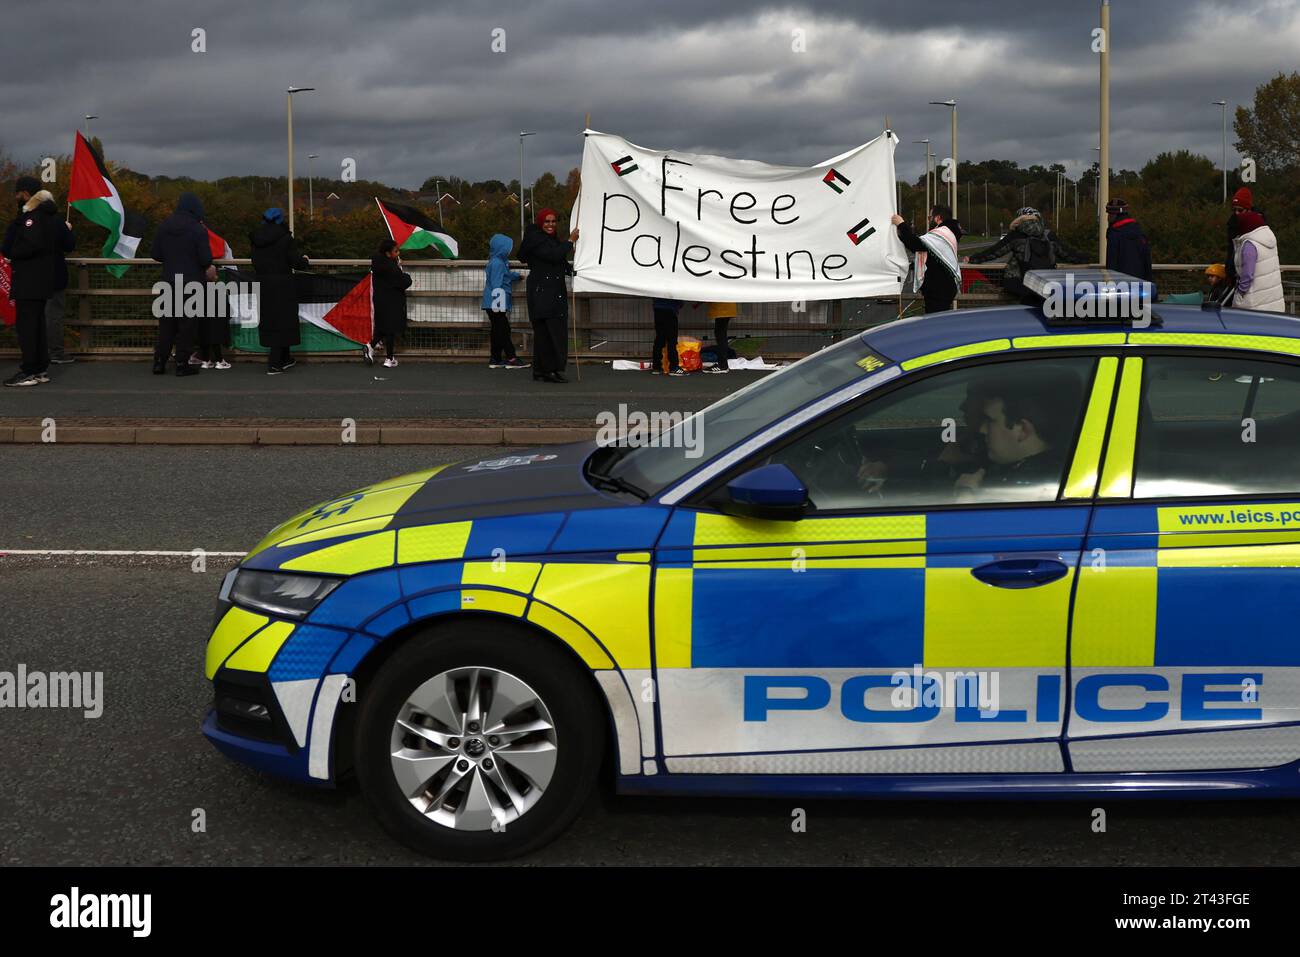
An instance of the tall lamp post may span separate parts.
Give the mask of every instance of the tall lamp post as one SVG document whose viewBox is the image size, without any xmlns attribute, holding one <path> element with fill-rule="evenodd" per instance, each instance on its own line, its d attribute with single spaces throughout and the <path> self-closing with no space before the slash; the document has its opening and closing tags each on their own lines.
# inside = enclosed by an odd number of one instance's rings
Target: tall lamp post
<svg viewBox="0 0 1300 957">
<path fill-rule="evenodd" d="M 535 135 L 535 133 L 530 131 L 520 131 L 519 135 L 520 159 L 519 194 L 520 216 L 520 232 L 521 242 L 525 229 L 524 198 L 524 138 L 531 135 Z"/>
<path fill-rule="evenodd" d="M 1227 182 L 1226 137 L 1226 100 L 1212 101 L 1212 105 L 1218 105 L 1221 107 L 1222 121 L 1222 162 L 1221 166 L 1222 170 L 1222 197 L 1225 203 L 1227 199 Z"/>
<path fill-rule="evenodd" d="M 99 118 L 98 115 L 91 115 L 84 115 L 85 125 L 85 139 L 89 142 L 91 138 L 90 131 L 90 121 Z"/>
<path fill-rule="evenodd" d="M 951 99 L 944 101 L 930 101 L 929 105 L 945 106 L 951 108 L 951 180 L 949 184 L 949 205 L 956 216 L 957 198 L 958 139 L 957 134 L 957 107 L 955 99 Z"/>
<path fill-rule="evenodd" d="M 287 90 L 287 122 L 288 144 L 288 201 L 289 227 L 291 234 L 294 230 L 294 189 L 292 99 L 293 94 L 300 92 L 314 91 L 315 88 L 299 88 L 291 85 Z"/>
<path fill-rule="evenodd" d="M 308 154 L 308 166 L 309 172 L 308 176 L 309 184 L 309 217 L 314 223 L 314 197 L 313 193 L 312 160 L 318 158 L 319 154 Z"/>
<path fill-rule="evenodd" d="M 1111 40 L 1109 0 L 1102 0 L 1100 19 L 1103 43 L 1100 53 L 1099 130 L 1098 229 L 1098 261 L 1104 264 L 1106 255 L 1106 233 L 1107 225 L 1105 208 L 1109 201 L 1110 146 L 1109 130 L 1110 110 L 1110 64 Z"/>
</svg>

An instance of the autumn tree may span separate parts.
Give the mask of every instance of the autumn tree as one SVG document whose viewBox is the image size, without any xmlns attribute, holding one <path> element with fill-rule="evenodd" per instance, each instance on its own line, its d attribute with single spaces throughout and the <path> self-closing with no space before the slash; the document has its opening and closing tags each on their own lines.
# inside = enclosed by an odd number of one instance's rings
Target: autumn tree
<svg viewBox="0 0 1300 957">
<path fill-rule="evenodd" d="M 1233 144 L 1242 156 L 1254 159 L 1259 170 L 1267 172 L 1281 172 L 1300 168 L 1300 73 L 1294 72 L 1289 75 L 1281 73 L 1256 89 L 1252 108 L 1237 106 L 1233 127 L 1239 139 Z"/>
</svg>

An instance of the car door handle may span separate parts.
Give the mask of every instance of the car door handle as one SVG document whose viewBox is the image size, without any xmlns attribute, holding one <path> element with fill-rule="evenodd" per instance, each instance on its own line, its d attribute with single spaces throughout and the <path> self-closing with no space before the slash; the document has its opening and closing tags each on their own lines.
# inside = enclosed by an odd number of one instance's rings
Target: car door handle
<svg viewBox="0 0 1300 957">
<path fill-rule="evenodd" d="M 988 584 L 1004 588 L 1029 588 L 1051 583 L 1063 577 L 1068 571 L 1067 565 L 1056 559 L 1031 559 L 1008 559 L 996 561 L 974 568 L 970 571 L 974 577 Z"/>
</svg>

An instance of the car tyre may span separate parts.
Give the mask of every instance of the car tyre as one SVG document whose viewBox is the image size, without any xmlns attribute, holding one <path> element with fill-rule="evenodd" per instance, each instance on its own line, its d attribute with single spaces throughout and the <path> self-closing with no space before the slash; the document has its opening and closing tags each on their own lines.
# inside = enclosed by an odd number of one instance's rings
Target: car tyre
<svg viewBox="0 0 1300 957">
<path fill-rule="evenodd" d="M 570 652 L 544 637 L 493 615 L 480 620 L 464 620 L 431 628 L 409 639 L 358 692 L 360 708 L 354 745 L 354 766 L 363 796 L 384 830 L 408 847 L 437 858 L 461 861 L 493 861 L 519 856 L 546 845 L 564 831 L 583 808 L 593 789 L 604 751 L 607 720 L 590 676 Z M 477 742 L 466 739 L 464 724 L 470 686 L 481 688 L 482 699 L 492 701 L 494 680 L 504 689 L 494 694 L 504 710 L 535 692 L 538 704 L 513 712 L 517 728 L 549 725 L 552 730 L 519 737 L 518 750 L 553 749 L 553 763 L 539 797 L 528 778 L 514 778 L 534 801 L 517 817 L 483 826 L 485 792 L 495 793 L 493 815 L 518 812 L 505 791 L 492 785 L 493 775 L 482 769 L 483 757 L 470 755 L 468 748 L 475 742 L 482 748 L 491 729 L 484 726 Z M 458 766 L 470 762 L 470 769 L 444 802 L 436 800 Z M 512 766 L 507 744 L 496 762 L 496 780 Z M 428 767 L 442 765 L 432 784 L 416 783 L 413 798 L 411 781 L 421 782 Z M 459 729 L 449 715 L 457 708 L 447 702 L 460 702 Z M 462 812 L 475 821 L 464 829 L 455 814 Z M 399 781 L 399 771 L 413 764 L 421 767 Z M 501 710 L 491 714 L 483 712 L 500 729 Z M 480 804 L 472 813 L 464 809 L 477 798 Z M 457 734 L 458 748 L 447 738 L 447 731 Z M 423 735 L 438 736 L 439 743 L 430 743 Z M 536 763 L 538 753 L 521 755 Z M 397 756 L 417 756 L 415 763 Z M 427 707 L 431 694 L 439 700 Z M 407 732 L 414 726 L 420 737 Z"/>
</svg>

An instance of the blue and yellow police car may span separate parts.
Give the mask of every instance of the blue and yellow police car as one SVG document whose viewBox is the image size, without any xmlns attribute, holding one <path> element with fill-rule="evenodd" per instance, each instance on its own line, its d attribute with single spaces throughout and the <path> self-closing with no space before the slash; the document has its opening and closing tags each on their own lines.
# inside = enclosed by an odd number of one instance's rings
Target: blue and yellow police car
<svg viewBox="0 0 1300 957">
<path fill-rule="evenodd" d="M 1300 322 L 1281 315 L 1157 303 L 1142 319 L 1096 317 L 1101 298 L 1075 290 L 1063 300 L 1075 318 L 1028 306 L 974 309 L 893 322 L 847 338 L 655 433 L 445 465 L 371 485 L 298 514 L 270 533 L 223 582 L 205 664 L 216 695 L 203 732 L 226 755 L 265 771 L 328 786 L 354 776 L 377 818 L 394 837 L 439 858 L 482 860 L 522 854 L 556 837 L 579 811 L 605 765 L 621 791 L 659 794 L 1016 797 L 1297 795 L 1300 785 L 1300 439 Z"/>
</svg>

